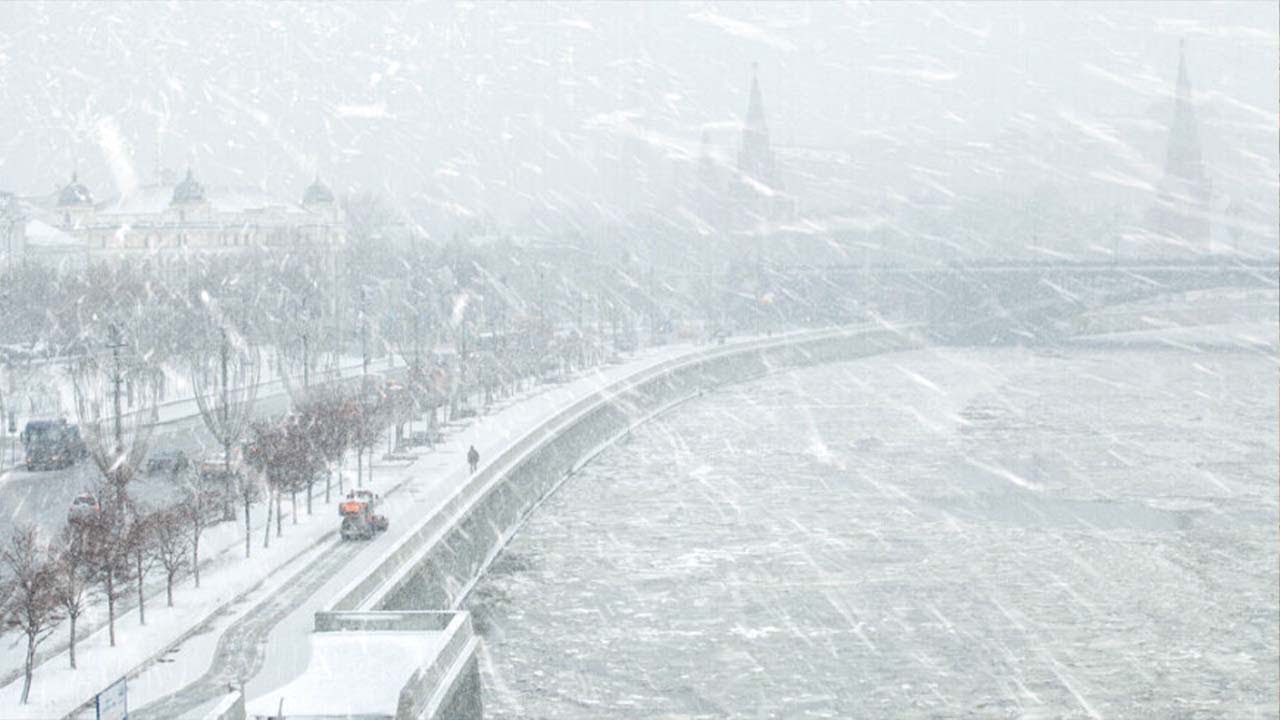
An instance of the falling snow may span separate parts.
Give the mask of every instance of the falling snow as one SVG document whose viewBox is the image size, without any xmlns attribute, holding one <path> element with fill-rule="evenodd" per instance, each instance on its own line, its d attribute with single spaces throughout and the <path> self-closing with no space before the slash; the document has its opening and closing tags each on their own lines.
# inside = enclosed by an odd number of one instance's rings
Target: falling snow
<svg viewBox="0 0 1280 720">
<path fill-rule="evenodd" d="M 1280 700 L 1280 416 L 1280 11 L 1274 3 L 812 3 L 808 2 L 274 3 L 8 2 L 0 29 L 0 719 L 108 717 L 123 691 L 131 718 L 503 718 L 1082 717 L 1276 718 Z"/>
</svg>

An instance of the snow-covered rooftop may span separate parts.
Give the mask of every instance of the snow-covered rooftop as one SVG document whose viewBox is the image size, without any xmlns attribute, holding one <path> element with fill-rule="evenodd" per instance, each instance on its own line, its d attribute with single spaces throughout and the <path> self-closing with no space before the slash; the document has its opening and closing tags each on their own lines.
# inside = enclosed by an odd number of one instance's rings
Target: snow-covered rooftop
<svg viewBox="0 0 1280 720">
<path fill-rule="evenodd" d="M 53 250 L 63 249 L 68 250 L 75 250 L 83 247 L 81 242 L 67 233 L 40 220 L 32 218 L 28 221 L 25 227 L 25 240 L 28 245 L 38 247 L 42 249 Z"/>
<path fill-rule="evenodd" d="M 297 204 L 282 201 L 254 188 L 215 188 L 207 191 L 205 199 L 216 212 L 239 213 L 272 209 L 294 214 L 309 213 Z M 171 207 L 174 189 L 166 185 L 152 185 L 138 188 L 101 207 L 99 212 L 104 215 L 146 215 L 163 213 Z"/>
<path fill-rule="evenodd" d="M 447 634 L 437 631 L 357 631 L 315 633 L 310 638 L 309 663 L 294 680 L 249 702 L 246 709 L 249 718 L 275 717 L 280 710 L 289 718 L 395 718 L 400 692 L 415 671 L 431 662 L 443 646 Z"/>
</svg>

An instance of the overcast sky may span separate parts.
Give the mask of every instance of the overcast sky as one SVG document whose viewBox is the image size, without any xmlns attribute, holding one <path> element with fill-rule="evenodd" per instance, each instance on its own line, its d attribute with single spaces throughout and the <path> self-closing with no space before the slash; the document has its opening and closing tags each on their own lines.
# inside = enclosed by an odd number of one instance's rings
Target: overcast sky
<svg viewBox="0 0 1280 720">
<path fill-rule="evenodd" d="M 552 4 L 5 4 L 0 38 L 0 189 L 29 194 L 49 192 L 76 168 L 100 200 L 152 179 L 158 154 L 171 169 L 193 168 L 209 185 L 256 184 L 279 194 L 298 194 L 317 169 L 339 190 L 373 187 L 402 200 L 451 204 L 510 218 L 543 196 L 589 203 L 627 190 L 616 159 L 641 152 L 649 168 L 695 154 L 702 131 L 710 129 L 719 154 L 731 156 L 754 63 L 758 61 L 768 122 L 784 161 L 789 148 L 864 152 L 895 143 L 910 147 L 910 162 L 929 166 L 958 143 L 994 141 L 1012 124 L 1074 127 L 1106 134 L 1114 118 L 1150 115 L 1172 88 L 1180 38 L 1186 38 L 1193 81 L 1211 116 L 1233 133 L 1205 139 L 1217 155 L 1233 154 L 1226 166 L 1275 192 L 1276 171 L 1280 20 L 1275 3 L 881 4 L 574 4 Z"/>
</svg>

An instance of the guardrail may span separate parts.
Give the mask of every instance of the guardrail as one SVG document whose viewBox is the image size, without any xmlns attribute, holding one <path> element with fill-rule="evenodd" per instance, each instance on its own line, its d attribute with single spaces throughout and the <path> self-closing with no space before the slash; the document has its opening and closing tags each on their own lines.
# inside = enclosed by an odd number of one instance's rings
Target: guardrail
<svg viewBox="0 0 1280 720">
<path fill-rule="evenodd" d="M 415 718 L 453 720 L 460 718 L 481 718 L 478 696 L 456 700 L 460 694 L 466 694 L 468 689 L 460 686 L 457 680 L 475 663 L 474 656 L 478 643 L 471 625 L 469 613 L 457 611 L 444 631 L 446 636 L 445 645 L 430 664 L 414 673 L 399 694 L 396 718 Z M 478 693 L 478 675 L 473 669 L 471 674 L 476 686 L 474 690 Z"/>
<path fill-rule="evenodd" d="M 458 613 L 453 611 L 404 611 L 340 612 L 322 611 L 315 614 L 315 632 L 352 631 L 440 631 L 445 630 Z"/>
</svg>

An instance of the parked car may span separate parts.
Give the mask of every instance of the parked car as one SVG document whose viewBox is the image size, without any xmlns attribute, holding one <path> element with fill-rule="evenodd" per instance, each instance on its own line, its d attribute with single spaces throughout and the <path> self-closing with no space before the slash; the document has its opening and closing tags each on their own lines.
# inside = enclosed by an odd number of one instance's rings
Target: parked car
<svg viewBox="0 0 1280 720">
<path fill-rule="evenodd" d="M 71 501 L 68 511 L 68 522 L 72 524 L 82 523 L 92 519 L 101 511 L 100 505 L 96 497 L 87 493 L 79 495 Z"/>
<path fill-rule="evenodd" d="M 199 462 L 197 470 L 202 481 L 207 484 L 221 484 L 229 487 L 242 471 L 241 465 L 238 459 L 233 459 L 229 467 L 223 458 L 207 458 Z"/>
<path fill-rule="evenodd" d="M 174 449 L 168 449 L 155 452 L 148 457 L 146 468 L 148 474 L 154 474 L 164 472 L 176 475 L 187 469 L 191 463 L 190 459 L 183 451 Z"/>
</svg>

